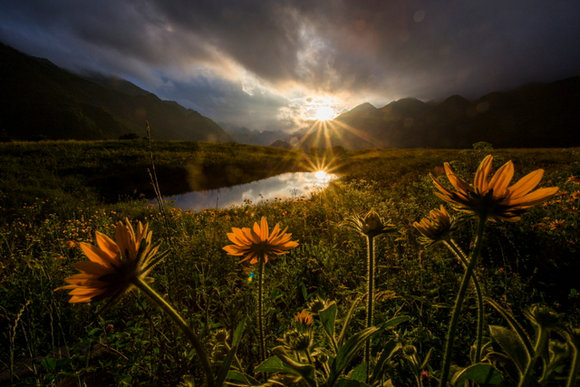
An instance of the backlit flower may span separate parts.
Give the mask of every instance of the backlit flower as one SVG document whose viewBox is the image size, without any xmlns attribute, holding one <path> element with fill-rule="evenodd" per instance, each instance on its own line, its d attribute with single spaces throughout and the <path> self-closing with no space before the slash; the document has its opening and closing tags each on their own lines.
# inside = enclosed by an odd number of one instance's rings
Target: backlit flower
<svg viewBox="0 0 580 387">
<path fill-rule="evenodd" d="M 96 245 L 81 242 L 77 244 L 89 260 L 73 264 L 81 272 L 64 279 L 69 285 L 60 287 L 54 290 L 71 289 L 69 303 L 81 303 L 101 300 L 107 298 L 117 299 L 131 288 L 134 281 L 138 278 L 144 279 L 147 275 L 162 258 L 164 254 L 157 254 L 159 247 L 151 245 L 152 232 L 148 230 L 148 225 L 143 226 L 139 221 L 136 233 L 129 221 L 117 222 L 115 233 L 115 241 L 100 232 L 96 232 Z"/>
<path fill-rule="evenodd" d="M 396 230 L 395 226 L 387 222 L 383 221 L 376 211 L 370 210 L 365 216 L 355 215 L 347 219 L 343 224 L 344 224 L 366 236 L 373 238 L 381 234 L 391 232 Z"/>
<path fill-rule="evenodd" d="M 453 224 L 448 213 L 442 204 L 439 209 L 434 209 L 430 211 L 429 218 L 424 218 L 419 222 L 414 222 L 413 227 L 417 229 L 422 235 L 421 241 L 425 244 L 430 244 L 447 239 L 453 228 Z"/>
<path fill-rule="evenodd" d="M 302 310 L 302 311 L 296 314 L 294 318 L 295 321 L 300 324 L 307 326 L 311 325 L 313 322 L 313 316 L 306 310 Z"/>
<path fill-rule="evenodd" d="M 236 256 L 246 255 L 240 262 L 249 260 L 251 265 L 257 263 L 262 259 L 267 262 L 269 257 L 273 255 L 280 255 L 288 253 L 289 250 L 298 246 L 298 242 L 291 240 L 292 233 L 286 233 L 287 227 L 282 231 L 277 223 L 270 234 L 268 226 L 266 218 L 262 216 L 260 224 L 254 223 L 253 229 L 247 228 L 232 228 L 232 233 L 227 234 L 229 240 L 234 243 L 223 248 L 228 254 Z"/>
<path fill-rule="evenodd" d="M 531 192 L 539 183 L 543 175 L 544 170 L 538 169 L 528 174 L 509 187 L 508 186 L 514 175 L 514 168 L 511 160 L 498 169 L 492 178 L 488 179 L 492 164 L 493 157 L 489 154 L 480 164 L 475 174 L 473 187 L 457 176 L 448 163 L 444 163 L 445 174 L 455 191 L 448 190 L 444 187 L 431 175 L 432 180 L 439 192 L 434 192 L 437 196 L 453 205 L 457 209 L 481 217 L 511 221 L 518 221 L 522 213 L 529 208 L 542 203 L 558 191 L 558 187 L 541 188 Z"/>
</svg>

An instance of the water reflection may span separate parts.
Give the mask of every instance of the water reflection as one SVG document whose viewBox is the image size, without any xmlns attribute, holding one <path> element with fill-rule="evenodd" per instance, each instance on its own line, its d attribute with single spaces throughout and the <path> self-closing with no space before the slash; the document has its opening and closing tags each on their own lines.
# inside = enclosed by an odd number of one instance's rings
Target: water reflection
<svg viewBox="0 0 580 387">
<path fill-rule="evenodd" d="M 284 199 L 302 196 L 327 187 L 331 180 L 337 179 L 335 175 L 320 171 L 316 172 L 306 172 L 286 173 L 265 179 L 256 181 L 246 184 L 206 191 L 196 191 L 183 194 L 166 197 L 165 200 L 173 202 L 176 207 L 188 210 L 199 210 L 211 208 L 222 208 L 234 205 L 241 205 L 246 199 L 256 203 L 263 200 L 278 198 Z"/>
</svg>

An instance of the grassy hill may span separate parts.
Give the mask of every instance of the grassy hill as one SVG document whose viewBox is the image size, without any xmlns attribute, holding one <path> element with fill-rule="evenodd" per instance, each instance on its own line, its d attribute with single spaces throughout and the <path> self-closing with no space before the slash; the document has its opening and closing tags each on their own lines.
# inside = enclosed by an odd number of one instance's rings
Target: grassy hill
<svg viewBox="0 0 580 387">
<path fill-rule="evenodd" d="M 243 319 L 247 322 L 233 367 L 251 375 L 258 364 L 255 301 L 257 282 L 247 278 L 257 267 L 244 265 L 223 250 L 233 227 L 248 227 L 265 215 L 272 226 L 279 222 L 300 244 L 288 254 L 269 258 L 265 279 L 265 328 L 269 350 L 280 345 L 296 331 L 295 314 L 312 306 L 317 297 L 337 301 L 339 327 L 352 306 L 352 320 L 345 334 L 348 339 L 365 326 L 364 300 L 366 267 L 365 240 L 356 232 L 340 225 L 347 217 L 373 209 L 397 227 L 397 232 L 376 238 L 377 261 L 375 322 L 380 325 L 395 316 L 408 315 L 409 320 L 394 329 L 382 331 L 373 337 L 373 353 L 376 358 L 389 343 L 400 348 L 387 363 L 388 377 L 397 386 L 415 385 L 416 374 L 402 348 L 413 349 L 421 360 L 430 357 L 425 369 L 437 378 L 450 313 L 464 269 L 444 245 L 422 246 L 412 224 L 440 205 L 428 173 L 440 174 L 442 162 L 449 161 L 459 176 L 469 179 L 485 154 L 473 150 L 385 149 L 346 152 L 340 164 L 341 179 L 312 197 L 254 203 L 218 210 L 190 211 L 167 207 L 162 212 L 143 201 L 103 202 L 97 195 L 104 183 L 93 182 L 112 173 L 138 176 L 149 164 L 146 144 L 138 141 L 60 141 L 0 144 L 0 237 L 0 347 L 8 349 L 0 354 L 0 384 L 34 385 L 73 384 L 102 385 L 176 385 L 190 375 L 202 386 L 203 378 L 199 358 L 175 325 L 136 290 L 108 308 L 98 305 L 70 305 L 65 291 L 54 292 L 74 270 L 73 264 L 86 259 L 78 248 L 71 248 L 69 241 L 93 242 L 96 230 L 114 237 L 114 224 L 125 217 L 150 223 L 154 241 L 170 254 L 149 275 L 156 280 L 151 284 L 182 313 L 216 363 L 221 361 L 224 331 L 231 332 Z M 477 275 L 486 295 L 509 307 L 527 332 L 535 333 L 522 312 L 535 302 L 550 305 L 560 313 L 558 321 L 578 325 L 580 300 L 578 289 L 580 236 L 578 232 L 579 163 L 578 148 L 492 150 L 495 170 L 507 160 L 514 160 L 516 179 L 537 168 L 546 169 L 540 187 L 559 186 L 561 191 L 546 203 L 529 210 L 518 223 L 496 222 L 488 224 Z M 187 165 L 227 169 L 277 165 L 282 161 L 297 161 L 299 153 L 272 148 L 184 142 L 153 142 L 160 181 L 167 178 L 172 166 Z M 477 314 L 471 289 L 460 318 L 453 359 L 460 365 L 468 364 Z M 475 223 L 467 221 L 452 233 L 456 242 L 469 252 Z M 488 305 L 485 310 L 486 342 L 488 325 L 508 326 L 505 320 Z M 516 385 L 504 356 L 496 363 L 505 378 L 505 385 Z M 313 325 L 316 346 L 325 340 L 319 316 Z M 350 375 L 363 359 L 360 350 L 343 374 Z M 566 366 L 555 371 L 558 377 L 566 377 Z M 126 184 L 111 184 L 121 192 Z"/>
<path fill-rule="evenodd" d="M 73 74 L 58 67 L 45 59 L 34 58 L 23 54 L 5 45 L 0 45 L 0 79 L 2 79 L 0 109 L 0 136 L 6 139 L 22 140 L 39 139 L 115 139 L 125 134 L 134 133 L 140 136 L 145 135 L 145 120 L 150 122 L 154 138 L 168 140 L 172 139 L 210 141 L 230 141 L 230 137 L 213 121 L 193 110 L 187 109 L 172 101 L 163 101 L 154 95 L 126 81 L 92 76 L 88 78 Z"/>
</svg>

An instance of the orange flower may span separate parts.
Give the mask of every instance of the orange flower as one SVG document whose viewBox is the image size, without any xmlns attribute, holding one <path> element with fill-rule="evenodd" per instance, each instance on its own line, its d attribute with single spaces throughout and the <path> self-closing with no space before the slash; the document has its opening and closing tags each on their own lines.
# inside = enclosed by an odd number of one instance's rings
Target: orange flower
<svg viewBox="0 0 580 387">
<path fill-rule="evenodd" d="M 223 248 L 228 254 L 236 256 L 246 255 L 246 257 L 239 262 L 250 260 L 250 264 L 255 264 L 261 259 L 267 262 L 269 256 L 286 254 L 289 250 L 298 246 L 298 242 L 291 240 L 292 233 L 286 233 L 287 227 L 282 231 L 277 223 L 270 234 L 266 217 L 261 217 L 261 224 L 254 223 L 253 229 L 247 228 L 232 228 L 232 233 L 227 234 L 230 241 L 234 243 Z"/>
<path fill-rule="evenodd" d="M 294 318 L 295 321 L 300 324 L 307 326 L 311 325 L 314 322 L 313 317 L 308 311 L 304 310 L 302 310 L 302 311 L 296 314 Z"/>
<path fill-rule="evenodd" d="M 454 226 L 447 211 L 442 204 L 439 209 L 434 209 L 430 211 L 429 218 L 424 218 L 419 222 L 414 222 L 412 226 L 422 234 L 421 241 L 425 244 L 432 244 L 447 239 Z"/>
<path fill-rule="evenodd" d="M 444 168 L 449 181 L 456 191 L 450 191 L 444 187 L 431 175 L 432 180 L 439 192 L 434 192 L 437 196 L 453 205 L 458 210 L 489 219 L 500 219 L 514 222 L 520 220 L 520 215 L 527 209 L 545 201 L 558 191 L 558 187 L 551 187 L 543 188 L 532 191 L 539 183 L 543 175 L 544 170 L 538 169 L 528 174 L 509 187 L 508 186 L 514 175 L 514 168 L 511 160 L 498 169 L 492 178 L 488 180 L 493 158 L 489 154 L 480 164 L 475 174 L 473 187 L 457 176 L 456 176 L 448 163 L 444 163 Z"/>
<path fill-rule="evenodd" d="M 72 296 L 69 303 L 81 303 L 101 300 L 109 297 L 114 300 L 130 290 L 135 279 L 139 278 L 143 279 L 163 257 L 164 253 L 157 255 L 159 246 L 151 246 L 151 239 L 152 233 L 148 229 L 148 225 L 143 226 L 139 221 L 136 234 L 128 219 L 124 222 L 118 222 L 116 226 L 115 241 L 100 232 L 96 232 L 96 245 L 81 242 L 77 244 L 89 260 L 73 264 L 81 273 L 69 277 L 64 280 L 70 285 L 60 287 L 54 290 L 73 289 L 68 293 Z"/>
</svg>

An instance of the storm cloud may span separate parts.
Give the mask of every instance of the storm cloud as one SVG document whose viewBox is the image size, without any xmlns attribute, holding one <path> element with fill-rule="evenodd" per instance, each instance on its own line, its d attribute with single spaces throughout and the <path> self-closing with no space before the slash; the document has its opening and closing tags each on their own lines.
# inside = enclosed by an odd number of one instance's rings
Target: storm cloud
<svg viewBox="0 0 580 387">
<path fill-rule="evenodd" d="M 331 1 L 198 1 L 176 0 L 124 1 L 33 0 L 0 2 L 0 40 L 31 55 L 45 57 L 59 65 L 77 71 L 97 71 L 126 78 L 166 99 L 173 99 L 216 120 L 261 129 L 283 128 L 287 123 L 283 113 L 296 108 L 295 102 L 323 95 L 336 98 L 338 109 L 347 109 L 366 101 L 381 106 L 395 99 L 411 96 L 426 100 L 460 94 L 471 97 L 533 81 L 549 81 L 577 75 L 580 68 L 580 51 L 577 46 L 580 35 L 580 2 L 527 0 L 503 1 Z"/>
</svg>

